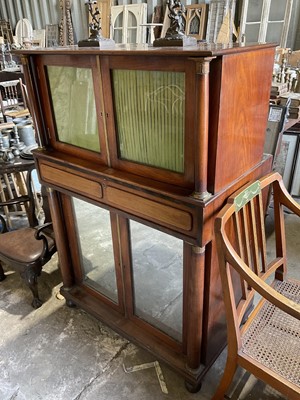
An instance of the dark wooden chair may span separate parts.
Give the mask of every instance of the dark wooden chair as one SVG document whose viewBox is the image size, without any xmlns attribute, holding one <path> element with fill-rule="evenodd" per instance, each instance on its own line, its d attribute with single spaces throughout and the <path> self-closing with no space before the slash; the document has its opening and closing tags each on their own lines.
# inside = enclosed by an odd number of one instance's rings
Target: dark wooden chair
<svg viewBox="0 0 300 400">
<path fill-rule="evenodd" d="M 300 281 L 287 278 L 287 261 L 284 222 L 284 206 L 300 217 L 300 207 L 289 194 L 285 188 L 281 176 L 277 173 L 272 173 L 254 183 L 248 185 L 229 198 L 228 202 L 215 221 L 215 231 L 217 242 L 221 277 L 226 311 L 228 334 L 228 354 L 224 375 L 212 400 L 222 400 L 230 385 L 238 365 L 242 367 L 282 393 L 289 399 L 300 399 Z M 266 250 L 265 219 L 264 205 L 270 189 L 272 190 L 274 209 L 274 227 L 276 237 L 273 259 Z M 255 305 L 244 325 L 243 319 L 253 301 Z M 241 293 L 238 297 L 233 289 L 237 283 L 241 282 Z M 261 296 L 256 302 L 257 293 Z"/>
<path fill-rule="evenodd" d="M 15 230 L 8 231 L 4 217 L 0 215 L 1 224 L 0 245 L 0 282 L 6 278 L 1 264 L 5 263 L 13 270 L 18 271 L 25 280 L 32 292 L 33 296 L 32 307 L 37 308 L 43 304 L 38 295 L 37 279 L 41 272 L 44 265 L 49 261 L 56 251 L 56 247 L 52 227 L 51 219 L 47 201 L 47 194 L 44 187 L 42 186 L 43 209 L 45 214 L 45 223 L 39 227 L 35 212 L 35 203 L 32 190 L 32 173 L 34 169 L 32 168 L 28 171 L 26 184 L 27 190 L 27 194 L 9 200 L 4 202 L 0 202 L 0 206 L 11 206 L 19 204 L 26 204 L 29 216 L 29 226 Z"/>
</svg>

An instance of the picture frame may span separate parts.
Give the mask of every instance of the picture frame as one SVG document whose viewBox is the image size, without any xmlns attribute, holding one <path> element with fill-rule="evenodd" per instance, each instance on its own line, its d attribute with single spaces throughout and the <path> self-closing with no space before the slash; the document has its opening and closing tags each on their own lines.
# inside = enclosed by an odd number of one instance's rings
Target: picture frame
<svg viewBox="0 0 300 400">
<path fill-rule="evenodd" d="M 291 195 L 295 197 L 300 197 L 300 154 L 298 150 L 296 159 L 295 168 L 292 182 L 291 189 Z M 299 151 L 299 146 L 298 145 L 298 149 Z"/>
<path fill-rule="evenodd" d="M 205 38 L 207 21 L 207 12 L 208 8 L 206 4 L 194 4 L 185 6 L 186 10 L 185 31 L 186 35 L 195 37 L 197 40 L 201 40 Z"/>
<path fill-rule="evenodd" d="M 285 121 L 286 115 L 286 107 L 284 106 L 270 104 L 269 109 L 268 120 L 267 124 L 265 142 L 264 149 L 264 153 L 272 154 L 274 158 L 278 154 L 279 146 Z"/>
<path fill-rule="evenodd" d="M 283 133 L 282 140 L 279 154 L 276 158 L 274 165 L 274 170 L 278 172 L 282 175 L 283 181 L 285 186 L 290 193 L 291 189 L 293 176 L 295 169 L 296 158 L 299 146 L 299 135 L 296 133 L 291 132 L 287 133 Z"/>
<path fill-rule="evenodd" d="M 2 19 L 0 19 L 0 36 L 3 37 L 4 43 L 7 44 L 13 44 L 13 35 L 11 27 L 10 22 Z"/>
<path fill-rule="evenodd" d="M 50 25 L 46 25 L 45 34 L 45 43 L 46 47 L 54 47 L 58 46 L 59 40 L 59 26 L 56 24 L 48 24 Z"/>
<path fill-rule="evenodd" d="M 45 43 L 46 33 L 45 29 L 41 29 L 37 30 L 34 30 L 33 33 L 33 37 L 31 41 L 32 41 L 32 46 L 37 47 L 45 47 Z"/>
</svg>

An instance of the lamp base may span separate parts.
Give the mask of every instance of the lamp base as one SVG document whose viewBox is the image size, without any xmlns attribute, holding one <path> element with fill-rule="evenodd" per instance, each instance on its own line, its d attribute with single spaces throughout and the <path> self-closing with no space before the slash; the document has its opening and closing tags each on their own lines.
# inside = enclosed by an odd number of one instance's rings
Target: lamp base
<svg viewBox="0 0 300 400">
<path fill-rule="evenodd" d="M 154 39 L 153 46 L 156 47 L 177 47 L 196 46 L 197 44 L 197 40 L 195 37 L 183 35 L 181 36 L 177 35 L 175 36 L 168 36 L 164 38 L 159 38 L 155 40 Z"/>
<path fill-rule="evenodd" d="M 110 48 L 115 46 L 115 41 L 112 39 L 110 39 L 98 36 L 99 37 L 91 37 L 87 39 L 82 40 L 78 42 L 78 47 L 97 47 L 101 49 L 102 48 Z"/>
</svg>

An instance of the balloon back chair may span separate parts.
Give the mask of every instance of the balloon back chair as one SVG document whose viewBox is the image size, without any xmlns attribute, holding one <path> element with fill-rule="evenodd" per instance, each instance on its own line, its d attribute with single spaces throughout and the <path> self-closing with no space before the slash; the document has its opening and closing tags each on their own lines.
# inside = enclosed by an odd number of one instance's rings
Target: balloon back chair
<svg viewBox="0 0 300 400">
<path fill-rule="evenodd" d="M 45 189 L 42 185 L 41 195 L 43 202 L 43 209 L 45 216 L 45 223 L 39 227 L 37 218 L 35 214 L 35 204 L 32 188 L 32 174 L 35 168 L 32 168 L 28 171 L 26 180 L 27 194 L 4 201 L 0 202 L 0 207 L 9 207 L 21 204 L 26 205 L 28 216 L 29 226 L 14 230 L 9 231 L 7 227 L 5 218 L 0 214 L 1 225 L 0 242 L 0 281 L 4 280 L 6 276 L 1 263 L 7 264 L 13 270 L 19 272 L 29 287 L 33 295 L 32 307 L 37 308 L 43 304 L 39 297 L 37 283 L 37 279 L 41 272 L 44 265 L 49 261 L 56 251 L 55 241 L 52 228 L 52 224 L 47 199 L 47 194 Z"/>
<path fill-rule="evenodd" d="M 300 281 L 287 277 L 287 259 L 284 216 L 284 210 L 289 210 L 300 217 L 300 206 L 289 194 L 285 188 L 281 176 L 277 173 L 272 173 L 248 185 L 229 198 L 227 204 L 218 215 L 215 222 L 215 231 L 218 249 L 219 264 L 226 312 L 228 336 L 228 347 L 227 360 L 223 376 L 212 400 L 223 399 L 231 383 L 238 365 L 279 391 L 289 399 L 300 400 Z M 265 205 L 270 192 L 272 196 L 274 207 L 274 229 L 275 233 L 274 258 L 266 247 Z M 249 307 L 254 308 L 246 319 L 244 314 L 249 313 Z M 237 296 L 237 283 L 241 293 Z"/>
</svg>

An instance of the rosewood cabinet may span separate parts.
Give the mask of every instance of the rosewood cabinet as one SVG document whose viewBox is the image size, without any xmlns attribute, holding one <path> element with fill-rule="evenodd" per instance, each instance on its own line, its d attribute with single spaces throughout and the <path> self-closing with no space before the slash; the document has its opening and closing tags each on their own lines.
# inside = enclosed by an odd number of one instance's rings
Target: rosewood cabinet
<svg viewBox="0 0 300 400">
<path fill-rule="evenodd" d="M 121 46 L 110 50 L 66 48 L 21 51 L 25 75 L 35 111 L 41 146 L 34 154 L 41 182 L 48 187 L 63 282 L 62 292 L 69 304 L 74 303 L 95 316 L 129 339 L 142 346 L 167 363 L 183 376 L 190 391 L 199 388 L 202 377 L 226 345 L 226 327 L 213 230 L 214 217 L 231 193 L 249 181 L 270 171 L 271 159 L 263 154 L 274 53 L 274 44 L 237 47 L 204 45 L 194 48 L 160 48 Z"/>
</svg>

